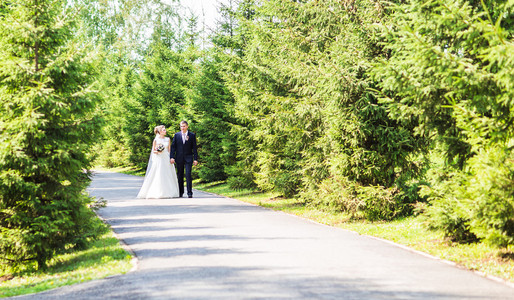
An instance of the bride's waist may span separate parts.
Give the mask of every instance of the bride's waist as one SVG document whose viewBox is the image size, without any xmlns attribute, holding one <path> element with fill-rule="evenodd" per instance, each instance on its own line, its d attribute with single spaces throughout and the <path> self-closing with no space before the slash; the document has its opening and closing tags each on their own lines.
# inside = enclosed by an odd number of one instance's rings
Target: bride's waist
<svg viewBox="0 0 514 300">
<path fill-rule="evenodd" d="M 153 154 L 159 155 L 168 154 L 169 156 L 169 152 L 165 150 L 160 152 L 155 153 Z"/>
</svg>

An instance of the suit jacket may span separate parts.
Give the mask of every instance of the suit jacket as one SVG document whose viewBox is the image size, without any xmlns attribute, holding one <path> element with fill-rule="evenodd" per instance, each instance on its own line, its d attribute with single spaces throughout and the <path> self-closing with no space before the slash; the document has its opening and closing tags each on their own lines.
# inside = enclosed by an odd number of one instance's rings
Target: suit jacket
<svg viewBox="0 0 514 300">
<path fill-rule="evenodd" d="M 171 145 L 170 158 L 176 159 L 174 161 L 181 162 L 191 163 L 195 160 L 198 160 L 197 148 L 196 135 L 190 131 L 188 131 L 187 136 L 185 143 L 183 143 L 182 136 L 182 132 L 177 132 L 174 136 Z"/>
</svg>

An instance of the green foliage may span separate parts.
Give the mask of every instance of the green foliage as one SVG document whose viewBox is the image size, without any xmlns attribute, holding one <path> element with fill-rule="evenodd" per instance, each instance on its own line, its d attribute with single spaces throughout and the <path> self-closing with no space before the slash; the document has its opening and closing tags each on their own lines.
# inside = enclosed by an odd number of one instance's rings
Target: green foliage
<svg viewBox="0 0 514 300">
<path fill-rule="evenodd" d="M 232 165 L 227 168 L 227 172 L 229 175 L 227 182 L 231 188 L 239 189 L 256 188 L 255 179 L 256 167 L 254 166 L 254 162 L 256 154 L 254 150 L 257 146 L 256 142 L 248 138 L 249 131 L 247 127 L 233 124 L 232 129 L 232 134 L 237 137 L 237 150 L 236 157 L 237 161 Z"/>
<path fill-rule="evenodd" d="M 235 116 L 243 128 L 236 128 L 239 150 L 237 167 L 241 174 L 253 173 L 253 180 L 261 190 L 278 191 L 285 196 L 300 195 L 307 202 L 317 202 L 317 192 L 321 185 L 328 186 L 336 182 L 349 180 L 351 184 L 337 187 L 350 190 L 340 192 L 352 194 L 352 186 L 363 186 L 359 193 L 367 195 L 371 198 L 378 193 L 404 187 L 407 181 L 420 172 L 420 164 L 411 160 L 412 152 L 418 142 L 410 133 L 410 124 L 401 124 L 392 120 L 370 91 L 376 84 L 365 74 L 376 57 L 383 55 L 375 26 L 383 18 L 383 7 L 372 1 L 357 1 L 345 4 L 337 1 L 317 1 L 302 3 L 294 1 L 267 1 L 253 8 L 255 18 L 247 18 L 240 13 L 239 21 L 242 27 L 238 32 L 246 38 L 245 51 L 242 57 L 235 55 L 228 65 L 227 82 L 235 98 Z M 242 181 L 230 179 L 238 184 Z"/>
<path fill-rule="evenodd" d="M 91 200 L 83 191 L 89 182 L 89 174 L 83 171 L 89 166 L 88 152 L 97 135 L 102 120 L 95 114 L 95 106 L 98 100 L 94 89 L 95 51 L 73 40 L 73 25 L 69 20 L 72 12 L 65 8 L 65 1 L 41 1 L 37 2 L 22 0 L 17 2 L 2 1 L 0 16 L 0 231 L 0 260 L 7 269 L 15 270 L 35 261 L 39 267 L 45 267 L 46 261 L 67 246 L 82 246 L 86 239 L 97 235 L 97 228 L 92 220 L 95 214 L 87 207 Z"/>
<path fill-rule="evenodd" d="M 401 202 L 401 198 L 399 192 L 396 188 L 391 188 L 387 189 L 380 186 L 363 186 L 346 178 L 329 178 L 320 185 L 319 189 L 315 195 L 309 195 L 313 199 L 309 204 L 329 211 L 342 212 L 347 213 L 351 218 L 356 219 L 364 218 L 371 221 L 384 220 L 390 220 L 399 216 L 405 215 L 404 210 L 408 210 L 409 206 Z"/>
<path fill-rule="evenodd" d="M 501 245 L 512 243 L 512 194 L 508 186 L 511 176 L 509 160 L 512 152 L 510 145 L 513 135 L 513 79 L 511 75 L 514 71 L 512 38 L 513 28 L 513 3 L 490 1 L 410 1 L 405 4 L 398 6 L 393 18 L 394 28 L 385 30 L 388 37 L 387 47 L 392 54 L 373 70 L 385 95 L 383 101 L 388 104 L 390 116 L 399 122 L 417 124 L 413 132 L 426 138 L 428 143 L 440 146 L 431 151 L 446 158 L 445 164 L 436 169 L 439 175 L 430 178 L 431 184 L 428 194 L 432 206 L 429 210 L 431 226 L 445 230 L 446 234 L 456 240 L 468 241 L 476 236 L 492 244 Z M 430 148 L 420 148 L 426 152 Z"/>
<path fill-rule="evenodd" d="M 464 182 L 464 189 L 458 197 L 464 210 L 470 220 L 469 224 L 472 232 L 480 238 L 484 239 L 488 244 L 505 246 L 514 243 L 514 154 L 502 147 L 494 147 L 489 149 L 485 149 L 469 160 L 469 175 Z"/>
<path fill-rule="evenodd" d="M 108 68 L 103 68 L 99 79 L 102 85 L 100 92 L 102 98 L 109 100 L 104 102 L 98 107 L 99 113 L 104 114 L 105 124 L 102 128 L 102 134 L 98 141 L 94 147 L 95 160 L 95 164 L 108 167 L 118 167 L 131 165 L 130 158 L 130 149 L 128 146 L 128 138 L 123 130 L 125 122 L 125 101 L 132 96 L 133 92 L 134 83 L 136 79 L 136 74 L 131 65 L 123 66 L 117 64 Z"/>
<path fill-rule="evenodd" d="M 186 26 L 194 27 L 194 18 L 186 25 L 182 17 L 177 15 L 177 6 L 165 4 L 160 1 L 120 1 L 113 6 L 107 2 L 92 0 L 82 0 L 87 7 L 98 7 L 103 8 L 94 13 L 82 16 L 85 31 L 89 39 L 95 42 L 101 42 L 105 50 L 104 63 L 102 70 L 102 83 L 101 96 L 107 100 L 101 109 L 102 114 L 106 115 L 107 125 L 103 128 L 102 137 L 96 146 L 96 163 L 108 167 L 127 166 L 146 169 L 152 141 L 155 135 L 153 131 L 154 127 L 161 124 L 169 127 L 169 134 L 173 133 L 182 119 L 188 119 L 186 104 L 186 94 L 192 80 L 194 62 L 197 58 L 191 38 L 199 35 L 194 32 L 187 31 Z M 195 131 L 194 125 L 189 128 Z"/>
<path fill-rule="evenodd" d="M 428 214 L 433 228 L 442 229 L 448 237 L 455 241 L 467 242 L 482 239 L 490 244 L 503 246 L 513 244 L 514 234 L 514 193 L 512 186 L 514 177 L 513 153 L 501 147 L 495 147 L 488 149 L 484 149 L 469 160 L 465 171 L 455 171 L 451 174 L 447 174 L 445 179 L 440 178 L 433 181 L 433 187 L 424 189 L 426 194 L 429 195 L 432 205 L 428 208 Z"/>
<path fill-rule="evenodd" d="M 207 182 L 226 180 L 229 168 L 235 163 L 236 147 L 236 142 L 237 138 L 231 133 L 231 126 L 234 122 L 233 113 L 233 96 L 228 90 L 223 79 L 221 77 L 222 61 L 216 53 L 213 53 L 211 58 L 204 53 L 204 60 L 200 62 L 198 68 L 194 73 L 190 91 L 187 97 L 187 106 L 190 110 L 189 112 L 190 116 L 194 121 L 194 126 L 198 139 L 199 148 L 198 152 L 202 162 L 199 166 L 198 175 L 201 180 Z"/>
<path fill-rule="evenodd" d="M 466 243 L 478 241 L 477 236 L 470 231 L 469 222 L 469 216 L 461 214 L 462 210 L 458 208 L 460 204 L 456 197 L 456 190 L 462 190 L 463 188 L 460 183 L 462 181 L 458 172 L 447 173 L 442 166 L 434 167 L 428 172 L 428 177 L 433 185 L 423 187 L 421 193 L 427 197 L 430 204 L 426 210 L 425 217 L 427 217 L 429 228 L 440 230 L 452 241 Z M 441 184 L 442 181 L 447 184 Z"/>
<path fill-rule="evenodd" d="M 234 92 L 228 88 L 231 81 L 236 73 L 233 71 L 243 67 L 239 59 L 245 55 L 248 38 L 251 34 L 249 29 L 241 24 L 253 19 L 256 14 L 254 7 L 254 0 L 229 0 L 227 5 L 221 5 L 220 10 L 223 20 L 218 24 L 218 28 L 211 38 L 217 52 L 216 56 L 222 61 L 218 66 L 223 66 L 220 70 L 222 79 L 232 98 L 235 97 Z M 236 116 L 237 107 L 234 99 L 231 107 L 226 107 L 232 119 L 230 122 L 230 135 L 236 151 L 230 158 L 235 159 L 224 166 L 224 170 L 228 176 L 227 181 L 231 187 L 236 189 L 255 188 L 255 171 L 254 162 L 256 153 L 253 151 L 258 144 L 247 137 L 250 132 L 248 129 L 249 123 L 243 120 L 238 120 Z"/>
<path fill-rule="evenodd" d="M 102 222 L 99 218 L 95 219 L 107 233 L 100 235 L 98 239 L 89 241 L 83 250 L 70 249 L 61 254 L 57 255 L 49 261 L 47 270 L 27 270 L 21 273 L 15 274 L 15 277 L 10 280 L 2 282 L 0 286 L 0 297 L 10 297 L 20 295 L 36 293 L 63 286 L 81 283 L 85 281 L 104 278 L 109 276 L 118 275 L 127 272 L 132 268 L 131 257 L 122 247 L 119 241 L 108 229 L 107 225 Z"/>
<path fill-rule="evenodd" d="M 502 245 L 511 243 L 512 196 L 509 188 L 514 98 L 512 33 L 514 21 L 512 1 L 474 0 L 417 0 L 382 2 L 373 0 L 327 1 L 232 0 L 221 7 L 223 19 L 211 37 L 214 47 L 208 51 L 198 51 L 197 17 L 178 16 L 173 7 L 165 7 L 152 0 L 150 11 L 139 1 L 120 1 L 122 12 L 114 11 L 105 3 L 82 0 L 89 5 L 99 5 L 105 9 L 90 15 L 86 32 L 106 45 L 106 67 L 102 80 L 102 97 L 109 100 L 101 109 L 108 121 L 98 153 L 102 164 L 111 166 L 130 165 L 145 168 L 154 125 L 164 124 L 174 128 L 180 119 L 187 119 L 198 136 L 201 163 L 197 174 L 204 182 L 225 180 L 234 188 L 253 188 L 298 198 L 300 202 L 350 214 L 355 218 L 390 219 L 411 214 L 416 203 L 426 201 L 431 227 L 445 230 L 446 235 L 457 241 L 484 239 L 493 244 Z M 154 32 L 148 42 L 141 42 L 140 29 Z M 130 44 L 135 50 L 123 51 Z M 424 185 L 421 197 L 418 190 Z"/>
<path fill-rule="evenodd" d="M 251 30 L 245 26 L 241 26 L 243 23 L 254 18 L 256 14 L 254 7 L 256 0 L 228 0 L 228 3 L 220 3 L 219 10 L 221 17 L 221 21 L 218 22 L 216 31 L 211 36 L 211 40 L 216 47 L 224 52 L 228 52 L 239 57 L 244 57 L 247 40 Z"/>
<path fill-rule="evenodd" d="M 148 58 L 142 66 L 142 69 L 134 84 L 132 97 L 124 100 L 125 109 L 123 123 L 123 131 L 126 135 L 127 145 L 130 150 L 130 160 L 132 164 L 141 168 L 145 168 L 150 152 L 152 141 L 155 136 L 153 131 L 155 126 L 163 124 L 171 128 L 167 130 L 172 134 L 186 114 L 184 107 L 186 90 L 190 80 L 189 74 L 192 70 L 192 58 L 188 57 L 188 53 L 178 53 L 158 42 L 151 46 Z M 192 125 L 192 131 L 196 131 Z"/>
</svg>

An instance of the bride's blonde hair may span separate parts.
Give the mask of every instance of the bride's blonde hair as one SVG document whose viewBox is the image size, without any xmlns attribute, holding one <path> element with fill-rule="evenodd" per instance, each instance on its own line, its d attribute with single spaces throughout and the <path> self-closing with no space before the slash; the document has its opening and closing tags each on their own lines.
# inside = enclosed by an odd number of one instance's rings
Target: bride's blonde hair
<svg viewBox="0 0 514 300">
<path fill-rule="evenodd" d="M 159 135 L 162 129 L 166 128 L 165 127 L 164 125 L 158 125 L 160 126 L 156 126 L 154 129 L 154 133 L 157 135 Z"/>
</svg>

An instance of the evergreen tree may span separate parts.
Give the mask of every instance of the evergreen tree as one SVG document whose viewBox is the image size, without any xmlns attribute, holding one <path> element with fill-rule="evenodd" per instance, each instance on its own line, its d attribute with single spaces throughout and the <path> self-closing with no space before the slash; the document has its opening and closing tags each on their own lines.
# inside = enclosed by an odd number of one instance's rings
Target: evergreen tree
<svg viewBox="0 0 514 300">
<path fill-rule="evenodd" d="M 31 0 L 14 1 L 1 1 L 0 24 L 0 221 L 0 261 L 16 268 L 27 262 L 36 261 L 39 267 L 43 267 L 54 254 L 68 246 L 82 246 L 87 238 L 96 234 L 94 213 L 87 206 L 91 199 L 83 192 L 89 181 L 89 174 L 85 171 L 89 166 L 88 152 L 102 121 L 93 113 L 97 100 L 93 82 L 95 75 L 93 65 L 95 52 L 87 53 L 88 48 L 73 41 L 74 29 L 71 16 L 65 1 Z"/>
<path fill-rule="evenodd" d="M 226 4 L 221 4 L 220 11 L 222 18 L 218 24 L 218 28 L 212 38 L 218 56 L 222 62 L 219 66 L 223 66 L 220 70 L 224 83 L 233 97 L 237 98 L 242 95 L 235 89 L 230 87 L 232 81 L 243 78 L 237 72 L 246 68 L 242 59 L 245 55 L 250 38 L 252 34 L 250 25 L 257 15 L 255 3 L 255 0 L 231 0 Z M 230 131 L 236 143 L 236 161 L 225 165 L 225 170 L 228 176 L 227 181 L 232 188 L 256 188 L 255 175 L 257 171 L 255 164 L 257 142 L 249 138 L 252 126 L 250 122 L 245 118 L 238 118 L 236 112 L 237 108 L 236 104 L 237 100 L 233 100 L 235 101 L 230 109 L 232 118 Z"/>
<path fill-rule="evenodd" d="M 252 20 L 240 19 L 247 42 L 243 58 L 234 57 L 228 79 L 230 90 L 236 97 L 235 114 L 242 127 L 238 132 L 238 142 L 241 164 L 240 173 L 251 169 L 257 185 L 262 189 L 276 191 L 288 196 L 300 194 L 305 201 L 324 206 L 328 206 L 370 219 L 390 218 L 409 212 L 409 203 L 418 199 L 416 193 L 409 194 L 411 181 L 421 170 L 412 159 L 413 145 L 419 142 L 403 127 L 411 125 L 396 122 L 387 116 L 386 108 L 380 104 L 369 89 L 377 87 L 367 74 L 375 58 L 387 55 L 382 51 L 376 25 L 384 19 L 384 8 L 374 1 L 277 1 L 271 0 L 254 7 L 257 17 Z"/>
<path fill-rule="evenodd" d="M 234 100 L 225 83 L 221 76 L 222 64 L 223 62 L 215 52 L 210 52 L 210 58 L 205 54 L 198 68 L 193 75 L 192 87 L 188 97 L 187 106 L 194 121 L 194 126 L 198 138 L 199 150 L 199 156 L 202 162 L 199 166 L 198 174 L 200 179 L 207 182 L 226 180 L 230 169 L 235 164 L 236 146 L 237 139 L 231 132 L 232 125 L 236 122 L 233 117 L 233 106 Z"/>
<path fill-rule="evenodd" d="M 482 238 L 493 244 L 503 245 L 514 243 L 514 199 L 511 186 L 514 170 L 512 165 L 513 121 L 513 80 L 511 75 L 514 71 L 512 38 L 514 31 L 514 11 L 512 2 L 490 1 L 439 1 L 422 1 L 412 0 L 398 6 L 393 18 L 393 26 L 383 29 L 388 38 L 387 47 L 391 55 L 373 70 L 385 95 L 383 99 L 388 105 L 391 117 L 399 122 L 417 124 L 413 129 L 413 133 L 424 138 L 432 147 L 418 149 L 432 152 L 432 157 L 445 157 L 444 161 L 434 160 L 429 173 L 430 188 L 424 189 L 431 202 L 429 210 L 432 226 L 443 229 L 453 239 L 467 241 Z"/>
<path fill-rule="evenodd" d="M 225 66 L 231 63 L 231 54 L 242 55 L 243 51 L 242 47 L 241 36 L 238 32 L 236 17 L 238 11 L 242 10 L 249 1 L 239 1 L 231 0 L 227 5 L 221 4 L 220 11 L 223 19 L 218 23 L 217 31 L 210 37 L 215 48 L 200 53 L 201 59 L 196 62 L 197 66 L 191 76 L 191 87 L 188 94 L 186 106 L 189 111 L 189 118 L 194 120 L 193 124 L 198 137 L 199 147 L 199 154 L 201 161 L 198 170 L 198 175 L 201 180 L 208 182 L 228 179 L 231 183 L 235 182 L 234 178 L 239 177 L 240 173 L 234 166 L 236 162 L 237 144 L 237 137 L 234 133 L 237 123 L 234 117 L 234 97 L 228 89 L 225 77 L 227 68 Z M 234 170 L 237 175 L 229 178 Z"/>
<path fill-rule="evenodd" d="M 255 17 L 254 0 L 230 0 L 225 4 L 221 3 L 219 9 L 221 16 L 221 20 L 218 21 L 216 30 L 211 38 L 214 46 L 221 50 L 221 54 L 226 52 L 242 57 L 244 54 L 245 45 L 247 41 L 247 35 L 244 30 L 248 27 L 242 26 L 242 23 L 251 20 Z"/>
<path fill-rule="evenodd" d="M 140 79 L 142 71 L 147 60 L 155 53 L 157 46 L 183 52 L 186 47 L 184 26 L 177 1 L 138 0 L 103 1 L 97 0 L 77 0 L 84 8 L 79 15 L 85 39 L 101 48 L 104 60 L 101 66 L 99 82 L 100 97 L 105 100 L 97 110 L 106 117 L 106 124 L 102 130 L 102 135 L 95 147 L 96 163 L 107 167 L 120 166 L 138 167 L 143 168 L 148 160 L 148 147 L 147 143 L 152 131 L 154 124 L 147 123 L 142 126 L 140 118 L 145 116 L 146 112 L 140 105 L 138 95 L 141 91 Z M 138 132 L 134 135 L 135 130 L 143 130 Z M 151 119 L 151 123 L 157 120 Z"/>
<path fill-rule="evenodd" d="M 155 137 L 153 130 L 155 126 L 163 124 L 171 128 L 170 133 L 177 129 L 179 122 L 187 116 L 186 103 L 186 92 L 189 86 L 193 70 L 194 52 L 178 52 L 157 40 L 151 46 L 146 60 L 142 66 L 142 69 L 134 84 L 132 98 L 125 99 L 125 110 L 123 122 L 123 130 L 126 135 L 130 152 L 130 160 L 132 164 L 141 168 L 146 168 L 153 138 Z M 192 123 L 191 130 L 195 130 Z"/>
<path fill-rule="evenodd" d="M 135 63 L 127 63 L 127 65 L 120 61 L 109 63 L 102 67 L 102 72 L 99 76 L 101 87 L 99 94 L 102 99 L 108 99 L 107 101 L 103 101 L 98 108 L 99 113 L 103 114 L 105 121 L 101 135 L 94 146 L 95 164 L 107 167 L 118 167 L 131 166 L 130 135 L 124 131 L 127 116 L 126 107 L 127 99 L 133 98 L 134 94 L 134 87 L 137 76 L 137 70 L 135 70 Z M 111 60 L 116 57 L 111 56 Z M 106 59 L 107 63 L 110 59 Z"/>
</svg>

